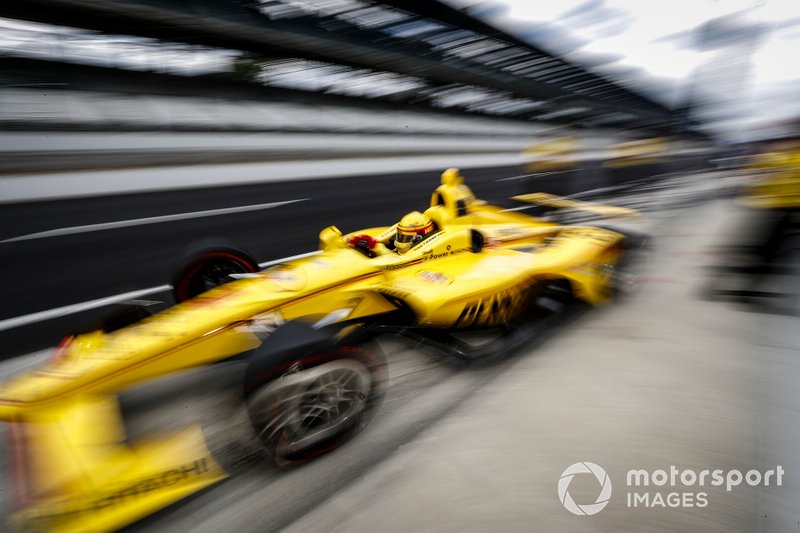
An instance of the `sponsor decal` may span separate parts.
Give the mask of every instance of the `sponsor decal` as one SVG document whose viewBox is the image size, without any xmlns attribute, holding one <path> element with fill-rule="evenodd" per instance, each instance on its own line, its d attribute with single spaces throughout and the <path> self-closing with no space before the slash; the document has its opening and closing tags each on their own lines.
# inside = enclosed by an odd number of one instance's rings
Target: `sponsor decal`
<svg viewBox="0 0 800 533">
<path fill-rule="evenodd" d="M 93 502 L 92 509 L 98 510 L 117 505 L 159 489 L 173 486 L 194 477 L 199 477 L 208 472 L 207 460 L 203 458 L 144 479 L 125 487 L 110 494 L 97 499 Z"/>
<path fill-rule="evenodd" d="M 295 268 L 283 265 L 277 265 L 262 272 L 266 278 L 285 291 L 298 291 L 303 289 L 306 284 L 306 279 L 303 271 Z"/>
<path fill-rule="evenodd" d="M 396 270 L 407 267 L 415 265 L 421 263 L 424 259 L 420 258 L 415 260 L 399 264 L 387 265 L 383 267 L 386 270 Z"/>
<path fill-rule="evenodd" d="M 418 272 L 418 276 L 424 280 L 428 282 L 440 284 L 448 284 L 453 281 L 447 276 L 441 273 L 426 270 Z"/>
<path fill-rule="evenodd" d="M 432 260 L 439 259 L 447 257 L 452 254 L 453 254 L 452 250 L 451 252 L 446 252 L 435 254 L 433 253 L 425 257 L 425 260 Z"/>
<path fill-rule="evenodd" d="M 207 458 L 202 458 L 194 461 L 154 475 L 144 478 L 86 502 L 58 503 L 25 510 L 16 515 L 15 521 L 27 528 L 37 529 L 55 526 L 58 522 L 77 514 L 107 510 L 132 501 L 158 490 L 175 486 L 182 483 L 196 480 L 207 476 L 209 469 Z"/>
<path fill-rule="evenodd" d="M 333 268 L 333 265 L 327 261 L 324 260 L 319 258 L 314 258 L 316 259 L 311 260 L 310 263 L 313 267 L 321 269 L 328 269 Z"/>
<path fill-rule="evenodd" d="M 534 282 L 527 281 L 517 285 L 497 292 L 477 300 L 469 301 L 465 305 L 453 326 L 462 327 L 477 324 L 496 324 L 512 318 L 522 311 L 527 304 L 531 295 L 530 289 Z"/>
<path fill-rule="evenodd" d="M 424 260 L 433 260 L 440 259 L 463 253 L 471 250 L 471 248 L 460 248 L 452 251 L 448 245 L 448 249 L 444 252 L 438 253 L 432 253 L 426 256 Z"/>
<path fill-rule="evenodd" d="M 421 246 L 423 246 L 427 248 L 430 248 L 435 241 L 441 238 L 444 234 L 440 232 L 436 232 L 428 236 L 422 241 Z"/>
<path fill-rule="evenodd" d="M 276 266 L 264 271 L 264 275 L 270 280 L 278 282 L 293 282 L 298 281 L 299 277 L 291 269 L 284 266 Z"/>
</svg>

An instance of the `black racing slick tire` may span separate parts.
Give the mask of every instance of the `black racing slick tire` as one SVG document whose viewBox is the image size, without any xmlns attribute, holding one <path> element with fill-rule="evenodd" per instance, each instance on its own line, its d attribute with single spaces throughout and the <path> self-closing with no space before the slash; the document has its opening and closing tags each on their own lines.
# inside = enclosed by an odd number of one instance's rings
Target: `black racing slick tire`
<svg viewBox="0 0 800 533">
<path fill-rule="evenodd" d="M 368 349 L 364 346 L 334 345 L 270 367 L 256 364 L 249 368 L 245 380 L 245 405 L 250 424 L 260 444 L 264 446 L 279 467 L 292 467 L 308 461 L 342 446 L 362 429 L 376 409 L 385 393 L 386 373 L 386 360 L 377 349 Z"/>
<path fill-rule="evenodd" d="M 191 248 L 180 260 L 174 268 L 171 280 L 175 300 L 179 303 L 192 298 L 200 294 L 232 280 L 231 275 L 257 272 L 259 268 L 257 261 L 247 252 L 227 243 L 202 243 Z"/>
</svg>

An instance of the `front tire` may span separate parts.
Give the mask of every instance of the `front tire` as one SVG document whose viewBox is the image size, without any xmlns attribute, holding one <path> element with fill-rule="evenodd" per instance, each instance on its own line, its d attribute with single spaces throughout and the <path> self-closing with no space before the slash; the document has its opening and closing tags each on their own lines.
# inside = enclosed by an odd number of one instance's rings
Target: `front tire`
<svg viewBox="0 0 800 533">
<path fill-rule="evenodd" d="M 385 361 L 382 355 L 359 346 L 338 346 L 285 364 L 258 375 L 248 375 L 246 382 L 246 410 L 254 432 L 279 466 L 286 467 L 302 463 L 338 448 L 360 431 L 379 402 L 385 391 Z"/>
</svg>

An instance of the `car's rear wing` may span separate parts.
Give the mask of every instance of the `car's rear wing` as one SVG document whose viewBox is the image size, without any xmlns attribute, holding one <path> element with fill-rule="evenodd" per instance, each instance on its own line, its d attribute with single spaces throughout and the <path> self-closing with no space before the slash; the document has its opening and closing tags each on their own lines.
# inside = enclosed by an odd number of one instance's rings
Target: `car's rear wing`
<svg viewBox="0 0 800 533">
<path fill-rule="evenodd" d="M 618 217 L 635 216 L 640 213 L 635 210 L 627 208 L 594 203 L 576 200 L 553 195 L 546 193 L 531 193 L 512 197 L 512 199 L 523 202 L 538 205 L 555 209 L 565 209 L 578 210 L 587 212 L 604 217 Z"/>
</svg>

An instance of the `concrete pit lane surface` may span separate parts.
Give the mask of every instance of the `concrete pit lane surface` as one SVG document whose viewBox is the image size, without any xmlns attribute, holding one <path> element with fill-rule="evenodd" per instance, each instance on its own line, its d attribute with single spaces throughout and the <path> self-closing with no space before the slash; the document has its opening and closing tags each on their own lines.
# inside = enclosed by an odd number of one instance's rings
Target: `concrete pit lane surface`
<svg viewBox="0 0 800 533">
<path fill-rule="evenodd" d="M 619 202 L 644 208 L 654 237 L 639 291 L 620 302 L 576 316 L 548 338 L 496 364 L 466 368 L 428 350 L 385 336 L 378 341 L 389 360 L 389 393 L 369 426 L 345 447 L 296 469 L 279 470 L 261 462 L 245 464 L 228 480 L 129 527 L 133 531 L 452 531 L 788 531 L 800 527 L 800 459 L 800 367 L 797 317 L 760 313 L 734 303 L 700 300 L 711 251 L 737 215 L 730 199 L 716 193 L 727 188 L 725 176 L 675 178 L 670 186 L 631 194 Z M 123 396 L 132 436 L 193 419 L 206 421 L 210 437 L 235 436 L 236 409 L 225 380 L 236 381 L 235 370 L 198 396 L 191 384 L 209 378 L 203 370 L 146 385 Z M 598 466 L 607 478 L 583 468 L 580 464 Z M 645 474 L 650 484 L 636 486 Z M 714 484 L 716 470 L 724 482 Z M 766 486 L 765 473 L 774 471 Z"/>
</svg>

